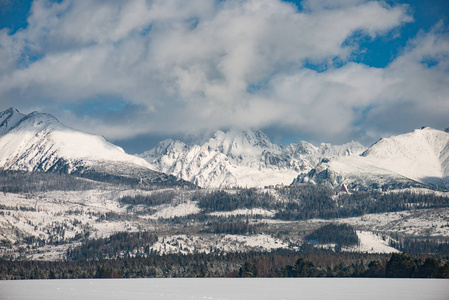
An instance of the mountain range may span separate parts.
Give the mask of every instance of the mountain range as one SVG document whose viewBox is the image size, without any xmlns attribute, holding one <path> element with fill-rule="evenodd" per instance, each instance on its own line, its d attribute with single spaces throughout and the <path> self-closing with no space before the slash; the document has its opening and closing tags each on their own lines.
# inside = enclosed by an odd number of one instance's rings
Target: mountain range
<svg viewBox="0 0 449 300">
<path fill-rule="evenodd" d="M 427 127 L 408 133 L 380 140 L 368 148 L 355 141 L 337 146 L 325 143 L 315 146 L 303 140 L 284 147 L 272 143 L 264 133 L 258 130 L 242 130 L 232 129 L 226 132 L 218 131 L 205 143 L 197 145 L 189 145 L 179 140 L 163 140 L 156 147 L 137 156 L 128 154 L 121 148 L 107 141 L 101 136 L 86 133 L 67 127 L 50 114 L 34 112 L 27 115 L 22 114 L 16 109 L 10 108 L 0 113 L 0 169 L 34 172 L 60 172 L 95 179 L 115 178 L 133 183 L 152 182 L 190 183 L 202 187 L 224 188 L 237 187 L 261 187 L 279 184 L 287 185 L 308 183 L 323 184 L 337 187 L 344 183 L 351 189 L 393 189 L 409 187 L 424 187 L 436 189 L 449 189 L 449 133 Z"/>
<path fill-rule="evenodd" d="M 363 152 L 366 148 L 357 142 L 353 142 L 339 146 L 335 146 L 324 143 L 317 147 L 308 142 L 302 141 L 283 147 L 273 144 L 265 134 L 258 130 L 240 130 L 232 129 L 226 132 L 218 131 L 206 142 L 200 145 L 188 145 L 178 140 L 165 140 L 151 150 L 143 153 L 139 156 L 146 159 L 156 170 L 179 177 L 203 187 L 210 187 L 223 188 L 239 186 L 244 187 L 261 187 L 279 184 L 289 185 L 299 173 L 308 172 L 324 158 L 355 155 Z"/>
</svg>

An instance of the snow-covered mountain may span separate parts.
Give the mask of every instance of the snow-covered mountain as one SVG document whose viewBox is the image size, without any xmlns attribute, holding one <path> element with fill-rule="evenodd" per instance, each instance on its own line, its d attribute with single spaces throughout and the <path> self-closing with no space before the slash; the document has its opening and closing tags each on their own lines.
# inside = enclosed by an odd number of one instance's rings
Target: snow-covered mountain
<svg viewBox="0 0 449 300">
<path fill-rule="evenodd" d="M 218 131 L 208 141 L 201 145 L 188 145 L 178 140 L 164 140 L 158 146 L 140 155 L 150 163 L 159 171 L 170 174 L 204 187 L 232 187 L 236 186 L 249 187 L 260 187 L 277 184 L 290 184 L 295 177 L 301 172 L 307 172 L 317 165 L 324 158 L 330 158 L 336 156 L 344 156 L 362 153 L 366 148 L 359 143 L 353 142 L 339 146 L 333 146 L 329 144 L 322 144 L 318 147 L 304 141 L 290 145 L 285 148 L 273 144 L 265 134 L 258 130 L 240 130 L 232 129 L 226 132 Z"/>
<path fill-rule="evenodd" d="M 167 177 L 153 170 L 150 164 L 143 159 L 126 153 L 123 149 L 106 141 L 103 137 L 86 133 L 69 128 L 61 123 L 54 117 L 48 114 L 35 112 L 25 115 L 13 108 L 0 112 L 0 169 L 7 170 L 18 170 L 32 172 L 60 172 L 91 177 L 98 176 L 112 176 L 138 179 L 143 178 L 148 180 L 157 177 Z"/>
<path fill-rule="evenodd" d="M 339 157 L 323 162 L 306 174 L 299 175 L 295 182 L 300 183 L 311 182 L 328 184 L 337 186 L 343 183 L 353 188 L 359 189 L 376 188 L 408 187 L 417 186 L 415 187 L 430 186 L 449 189 L 449 133 L 426 127 L 409 133 L 379 140 L 359 156 Z"/>
</svg>

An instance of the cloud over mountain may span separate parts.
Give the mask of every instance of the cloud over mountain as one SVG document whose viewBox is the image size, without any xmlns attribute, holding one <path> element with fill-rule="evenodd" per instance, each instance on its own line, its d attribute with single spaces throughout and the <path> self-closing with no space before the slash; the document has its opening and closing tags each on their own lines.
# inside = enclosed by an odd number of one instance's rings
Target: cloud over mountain
<svg viewBox="0 0 449 300">
<path fill-rule="evenodd" d="M 68 124 L 83 124 L 85 130 L 102 134 L 111 139 L 122 139 L 144 134 L 186 134 L 209 133 L 220 128 L 276 128 L 291 135 L 301 135 L 312 140 L 343 142 L 363 136 L 368 140 L 393 131 L 402 131 L 425 124 L 441 129 L 449 112 L 449 40 L 444 23 L 440 23 L 429 32 L 423 32 L 409 41 L 408 45 L 386 68 L 372 67 L 356 60 L 364 51 L 361 40 L 392 39 L 397 29 L 414 20 L 408 5 L 391 5 L 378 1 L 303 1 L 300 8 L 288 2 L 272 0 L 182 1 L 55 1 L 35 0 L 28 17 L 28 26 L 13 33 L 4 28 L 0 32 L 0 103 L 6 107 L 14 105 L 20 109 L 44 109 L 56 115 Z"/>
</svg>

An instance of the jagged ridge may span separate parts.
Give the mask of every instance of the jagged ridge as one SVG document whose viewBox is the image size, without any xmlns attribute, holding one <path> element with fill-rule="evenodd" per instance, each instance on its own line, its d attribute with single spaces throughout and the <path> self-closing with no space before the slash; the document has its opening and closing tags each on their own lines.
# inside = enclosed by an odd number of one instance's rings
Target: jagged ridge
<svg viewBox="0 0 449 300">
<path fill-rule="evenodd" d="M 259 187 L 277 184 L 290 184 L 298 173 L 308 171 L 324 158 L 346 155 L 358 154 L 367 148 L 358 143 L 354 142 L 339 146 L 333 146 L 329 144 L 321 144 L 318 148 L 305 141 L 290 145 L 286 148 L 273 144 L 265 134 L 258 130 L 240 130 L 232 129 L 227 132 L 217 131 L 208 141 L 201 145 L 194 145 L 190 146 L 178 140 L 165 140 L 151 150 L 140 155 L 153 165 L 159 171 L 174 175 L 204 187 L 232 187 L 236 186 L 251 187 Z"/>
</svg>

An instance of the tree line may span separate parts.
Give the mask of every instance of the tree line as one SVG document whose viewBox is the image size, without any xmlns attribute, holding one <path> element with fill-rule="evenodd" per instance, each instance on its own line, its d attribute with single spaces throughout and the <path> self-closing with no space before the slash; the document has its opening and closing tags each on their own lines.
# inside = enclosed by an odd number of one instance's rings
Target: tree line
<svg viewBox="0 0 449 300">
<path fill-rule="evenodd" d="M 343 263 L 338 264 L 333 268 L 328 268 L 324 269 L 316 266 L 310 261 L 299 258 L 294 265 L 287 265 L 283 270 L 285 277 L 371 277 L 394 278 L 449 278 L 449 265 L 446 263 L 439 263 L 434 257 L 428 257 L 424 259 L 410 257 L 406 254 L 393 253 L 384 266 L 381 261 L 373 260 L 366 265 L 362 263 L 356 263 L 351 265 L 347 265 Z"/>
<path fill-rule="evenodd" d="M 449 267 L 447 263 L 448 257 L 414 257 L 404 254 L 381 255 L 377 254 L 337 253 L 331 251 L 317 250 L 298 252 L 287 250 L 279 250 L 271 252 L 221 253 L 176 255 L 172 254 L 160 255 L 136 256 L 132 257 L 128 256 L 111 259 L 64 261 L 12 261 L 0 259 L 0 279 L 39 279 L 72 278 L 140 278 L 163 277 L 368 277 L 407 278 L 449 278 Z"/>
<path fill-rule="evenodd" d="M 245 209 L 257 208 L 272 209 L 276 209 L 276 202 L 273 196 L 267 192 L 261 192 L 254 188 L 249 189 L 242 189 L 230 192 L 223 190 L 208 192 L 196 192 L 191 200 L 197 201 L 200 208 L 205 212 L 228 211 L 239 209 Z"/>
<path fill-rule="evenodd" d="M 150 246 L 157 242 L 158 238 L 156 234 L 149 232 L 119 232 L 106 238 L 90 239 L 86 239 L 79 247 L 70 248 L 67 250 L 66 259 L 71 261 L 80 260 L 91 260 L 110 259 L 124 256 L 128 256 L 133 253 L 136 255 L 148 255 L 151 253 Z"/>
<path fill-rule="evenodd" d="M 389 245 L 394 248 L 399 250 L 399 251 L 414 255 L 419 255 L 424 253 L 449 254 L 449 241 L 447 238 L 429 237 L 425 238 L 407 237 L 400 237 L 397 235 L 392 235 L 393 238 L 389 240 Z"/>
<path fill-rule="evenodd" d="M 246 222 L 241 221 L 239 222 L 227 222 L 212 224 L 210 225 L 208 230 L 207 231 L 217 234 L 224 234 L 247 235 L 256 234 L 258 230 L 259 227 L 261 227 L 261 223 L 256 225 L 250 224 L 248 220 L 246 220 Z"/>
</svg>

